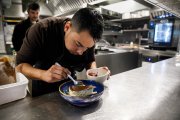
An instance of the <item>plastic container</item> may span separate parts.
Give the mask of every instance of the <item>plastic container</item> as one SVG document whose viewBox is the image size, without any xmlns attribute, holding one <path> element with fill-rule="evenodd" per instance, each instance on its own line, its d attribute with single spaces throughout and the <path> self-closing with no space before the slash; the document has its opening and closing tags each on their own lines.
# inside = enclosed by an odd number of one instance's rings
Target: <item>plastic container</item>
<svg viewBox="0 0 180 120">
<path fill-rule="evenodd" d="M 16 73 L 16 80 L 17 82 L 15 83 L 3 85 L 0 86 L 0 105 L 14 101 L 20 99 L 25 98 L 27 94 L 27 88 L 28 80 L 24 75 L 20 73 Z"/>
</svg>

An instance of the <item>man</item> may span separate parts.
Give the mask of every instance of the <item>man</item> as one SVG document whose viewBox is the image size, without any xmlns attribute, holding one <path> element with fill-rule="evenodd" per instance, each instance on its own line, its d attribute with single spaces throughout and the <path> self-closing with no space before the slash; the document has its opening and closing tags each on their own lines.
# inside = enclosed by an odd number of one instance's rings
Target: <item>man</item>
<svg viewBox="0 0 180 120">
<path fill-rule="evenodd" d="M 23 40 L 25 36 L 25 34 L 28 28 L 32 25 L 38 21 L 40 8 L 39 4 L 35 3 L 30 3 L 32 4 L 29 4 L 27 12 L 28 12 L 28 17 L 27 19 L 22 21 L 15 26 L 12 38 L 12 41 L 15 51 L 19 51 L 23 42 Z"/>
<path fill-rule="evenodd" d="M 100 39 L 103 31 L 103 19 L 101 15 L 95 10 L 90 8 L 83 8 L 76 12 L 72 19 L 73 20 L 62 18 L 54 17 L 45 19 L 37 23 L 30 28 L 27 32 L 22 46 L 20 50 L 17 54 L 17 64 L 16 69 L 28 77 L 33 78 L 32 83 L 32 96 L 40 95 L 48 92 L 57 91 L 59 86 L 62 81 L 61 80 L 67 79 L 67 74 L 74 75 L 74 71 L 81 71 L 85 68 L 87 69 L 92 68 L 96 68 L 94 53 L 94 46 L 96 41 Z M 55 65 L 56 61 L 62 66 Z"/>
</svg>

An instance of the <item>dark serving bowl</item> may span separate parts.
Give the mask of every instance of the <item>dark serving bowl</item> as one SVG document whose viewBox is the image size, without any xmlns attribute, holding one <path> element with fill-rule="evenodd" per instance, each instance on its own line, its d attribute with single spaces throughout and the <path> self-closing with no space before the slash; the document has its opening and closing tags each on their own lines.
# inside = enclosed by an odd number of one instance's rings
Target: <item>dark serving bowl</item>
<svg viewBox="0 0 180 120">
<path fill-rule="evenodd" d="M 104 90 L 104 86 L 101 84 L 91 80 L 80 80 L 84 83 L 83 84 L 87 85 L 91 85 L 95 86 L 94 91 L 94 92 L 98 92 L 97 93 L 84 97 L 70 96 L 69 93 L 69 87 L 73 85 L 75 84 L 71 81 L 66 82 L 60 85 L 59 90 L 61 96 L 67 101 L 76 106 L 86 106 L 91 104 L 99 100 L 101 96 L 102 95 Z"/>
</svg>

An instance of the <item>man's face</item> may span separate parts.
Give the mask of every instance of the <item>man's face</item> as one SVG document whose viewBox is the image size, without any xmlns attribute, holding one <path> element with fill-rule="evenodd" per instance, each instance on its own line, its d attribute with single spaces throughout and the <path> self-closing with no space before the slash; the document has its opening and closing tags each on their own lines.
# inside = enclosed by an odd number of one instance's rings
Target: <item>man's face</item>
<svg viewBox="0 0 180 120">
<path fill-rule="evenodd" d="M 34 22 L 38 20 L 39 16 L 39 10 L 34 10 L 30 9 L 28 12 L 29 17 L 31 22 Z"/>
<path fill-rule="evenodd" d="M 71 54 L 77 55 L 81 55 L 89 48 L 93 47 L 95 43 L 93 39 L 89 33 L 88 31 L 84 31 L 80 32 L 81 33 L 76 32 L 76 30 L 72 28 L 71 24 L 67 29 L 66 31 L 65 29 L 65 45 L 67 49 L 68 49 Z M 66 25 L 65 26 L 66 28 Z"/>
</svg>

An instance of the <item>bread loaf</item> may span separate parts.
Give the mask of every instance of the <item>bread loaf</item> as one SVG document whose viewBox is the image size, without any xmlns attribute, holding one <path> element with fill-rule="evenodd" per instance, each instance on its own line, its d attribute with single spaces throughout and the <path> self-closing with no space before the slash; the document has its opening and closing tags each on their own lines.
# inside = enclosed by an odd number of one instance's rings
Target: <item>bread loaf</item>
<svg viewBox="0 0 180 120">
<path fill-rule="evenodd" d="M 5 56 L 1 57 L 0 58 L 0 85 L 10 84 L 11 83 L 15 83 L 16 81 L 15 70 L 11 64 L 10 65 L 11 59 L 9 57 Z"/>
</svg>

